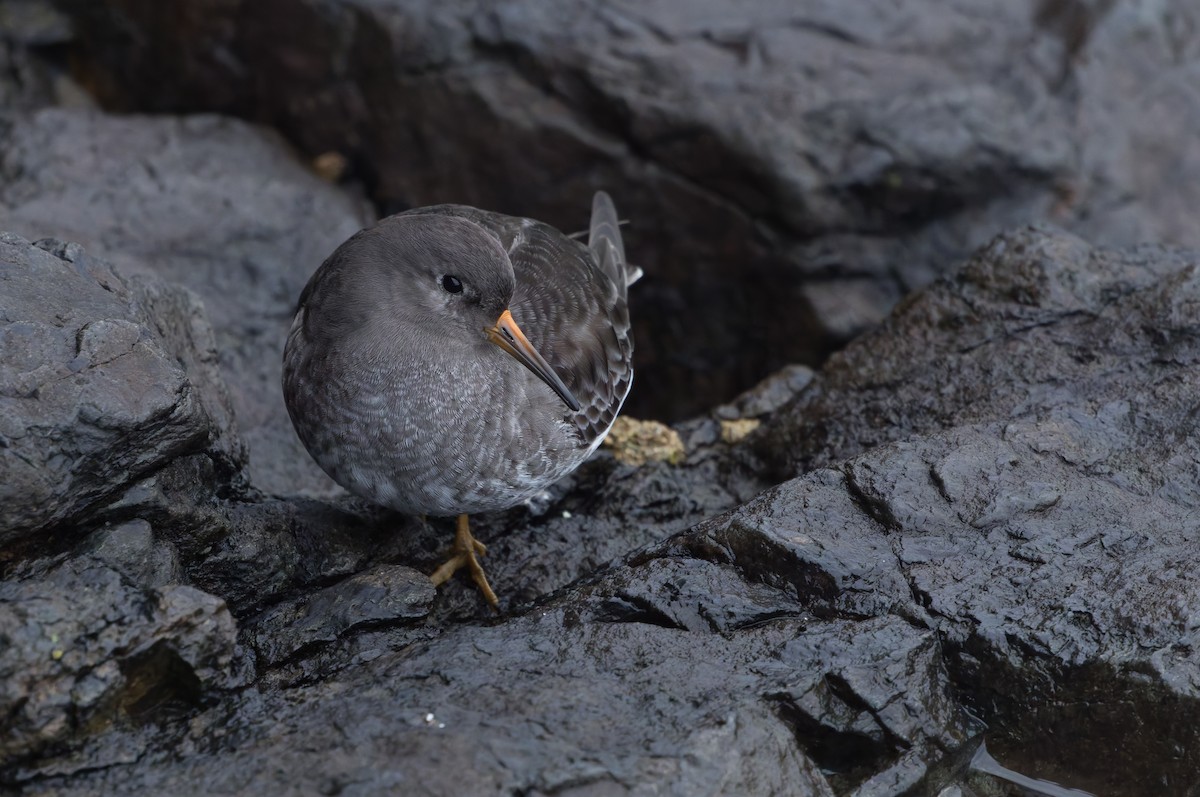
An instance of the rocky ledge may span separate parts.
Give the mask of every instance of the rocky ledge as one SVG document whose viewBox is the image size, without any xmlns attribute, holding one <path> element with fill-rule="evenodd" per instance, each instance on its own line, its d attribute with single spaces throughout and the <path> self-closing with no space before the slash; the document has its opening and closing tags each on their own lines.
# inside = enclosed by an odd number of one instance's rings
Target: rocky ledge
<svg viewBox="0 0 1200 797">
<path fill-rule="evenodd" d="M 1063 232 L 1028 228 L 999 237 L 956 272 L 905 302 L 880 329 L 858 340 L 811 378 L 787 374 L 710 416 L 679 425 L 684 457 L 629 466 L 602 452 L 556 493 L 539 515 L 526 508 L 485 519 L 493 577 L 506 601 L 492 617 L 465 583 L 434 591 L 423 575 L 448 537 L 446 525 L 384 515 L 343 499 L 270 497 L 252 489 L 200 304 L 185 290 L 119 272 L 73 245 L 0 238 L 4 303 L 2 397 L 6 579 L 0 587 L 3 782 L 32 794 L 366 792 L 408 788 L 431 794 L 795 793 L 859 795 L 973 793 L 967 765 L 983 738 L 1008 765 L 1107 794 L 1137 794 L 1150 781 L 1175 794 L 1200 778 L 1196 760 L 1200 678 L 1194 652 L 1200 597 L 1189 574 L 1199 527 L 1200 449 L 1194 431 L 1200 345 L 1200 256 L 1166 249 L 1098 250 Z M 772 473 L 797 476 L 760 493 Z"/>
<path fill-rule="evenodd" d="M 1137 239 L 1195 245 L 1196 15 L 1188 0 L 1143 5 L 1022 0 L 857 4 L 698 3 L 687 20 L 662 3 L 359 0 L 188 1 L 179 15 L 127 0 L 0 0 L 0 272 L 0 790 L 24 794 L 782 794 L 969 797 L 1065 792 L 1005 777 L 986 751 L 1013 769 L 1103 795 L 1194 795 L 1200 776 L 1197 549 L 1200 254 Z M 640 407 L 688 419 L 636 448 L 604 449 L 535 505 L 477 519 L 503 608 L 494 615 L 460 579 L 434 591 L 427 578 L 451 539 L 447 520 L 399 517 L 350 500 L 314 467 L 291 432 L 277 387 L 283 337 L 303 282 L 327 253 L 381 209 L 457 199 L 581 228 L 590 191 L 603 185 L 633 218 L 629 248 L 648 275 L 637 287 Z M 86 107 L 89 99 L 62 71 L 68 61 L 109 109 L 191 116 L 119 116 Z M 729 322 L 699 326 L 679 321 L 686 307 Z M 737 389 L 786 361 L 795 362 L 734 399 Z"/>
<path fill-rule="evenodd" d="M 877 323 L 899 298 L 952 267 L 1002 229 L 1048 218 L 1099 245 L 1126 245 L 1145 240 L 1200 247 L 1193 210 L 1200 202 L 1200 96 L 1195 92 L 1200 21 L 1195 0 L 1161 0 L 1148 4 L 1070 0 L 746 1 L 594 0 L 178 0 L 187 11 L 158 14 L 155 4 L 128 0 L 55 0 L 75 20 L 80 44 L 71 54 L 105 107 L 126 112 L 218 112 L 272 125 L 309 157 L 338 152 L 384 210 L 451 201 L 542 219 L 566 230 L 580 229 L 576 205 L 598 187 L 607 187 L 639 231 L 638 259 L 650 277 L 632 300 L 643 370 L 631 406 L 636 414 L 677 420 L 705 411 L 789 362 L 818 363 L 833 349 Z M 676 318 L 697 307 L 722 323 L 681 323 Z"/>
</svg>

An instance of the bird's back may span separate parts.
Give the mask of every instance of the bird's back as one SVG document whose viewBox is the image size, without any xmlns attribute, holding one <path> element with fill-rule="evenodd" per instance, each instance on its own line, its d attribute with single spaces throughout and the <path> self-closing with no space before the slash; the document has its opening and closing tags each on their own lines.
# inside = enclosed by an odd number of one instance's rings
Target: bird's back
<svg viewBox="0 0 1200 797">
<path fill-rule="evenodd" d="M 453 204 L 416 209 L 409 213 L 433 213 L 458 216 L 473 221 L 495 236 L 507 252 L 518 283 L 510 308 L 518 324 L 583 406 L 575 414 L 564 408 L 564 414 L 579 433 L 581 447 L 593 451 L 611 427 L 632 384 L 633 342 L 627 303 L 627 287 L 640 276 L 640 271 L 627 265 L 615 207 L 606 192 L 597 192 L 594 198 L 587 245 L 537 221 Z"/>
</svg>

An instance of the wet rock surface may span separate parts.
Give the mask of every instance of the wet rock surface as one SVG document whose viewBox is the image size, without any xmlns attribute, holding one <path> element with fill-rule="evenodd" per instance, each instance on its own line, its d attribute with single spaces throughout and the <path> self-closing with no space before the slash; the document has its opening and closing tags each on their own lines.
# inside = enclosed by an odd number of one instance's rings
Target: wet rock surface
<svg viewBox="0 0 1200 797">
<path fill-rule="evenodd" d="M 1193 150 L 1174 146 L 1194 120 L 1195 12 L 1184 4 L 947 4 L 712 8 L 684 20 L 662 5 L 278 2 L 189 2 L 175 15 L 143 2 L 82 3 L 0 0 L 0 22 L 27 13 L 0 41 L 0 214 L 0 326 L 0 788 L 26 794 L 258 793 L 978 795 L 1023 793 L 977 765 L 984 748 L 1020 771 L 1109 795 L 1193 794 L 1200 775 L 1195 569 L 1200 463 L 1195 436 L 1200 254 L 1158 247 L 1097 249 L 1141 237 L 1192 242 Z M 462 577 L 435 591 L 425 577 L 445 556 L 454 523 L 393 515 L 332 491 L 293 438 L 277 392 L 279 350 L 296 295 L 323 256 L 370 215 L 352 194 L 319 181 L 276 134 L 219 116 L 145 117 L 37 107 L 65 99 L 51 55 L 66 48 L 103 100 L 133 109 L 232 111 L 278 124 L 306 156 L 339 149 L 383 205 L 464 199 L 577 227 L 581 197 L 603 182 L 637 221 L 626 237 L 648 276 L 636 286 L 643 322 L 637 392 L 688 392 L 672 411 L 712 408 L 774 357 L 799 360 L 872 322 L 908 287 L 927 282 L 1005 223 L 1050 215 L 1091 240 L 1045 226 L 1004 233 L 816 370 L 796 364 L 674 429 L 670 456 L 623 461 L 606 449 L 531 505 L 472 519 L 503 606 L 495 615 Z M 730 365 L 730 343 L 771 350 L 756 366 Z M 692 389 L 706 366 L 724 371 L 711 392 Z M 696 325 L 682 311 L 700 309 L 732 323 Z"/>
<path fill-rule="evenodd" d="M 223 601 L 190 586 L 175 583 L 157 588 L 139 588 L 99 559 L 84 555 L 23 579 L 0 582 L 0 676 L 0 705 L 5 717 L 0 753 L 7 772 L 21 773 L 26 763 L 38 772 L 70 771 L 74 768 L 132 763 L 143 751 L 150 738 L 132 730 L 188 714 L 215 693 L 246 681 L 235 665 L 237 628 Z M 60 754 L 72 742 L 77 743 L 72 753 Z M 107 744 L 91 745 L 95 738 L 106 739 Z"/>
<path fill-rule="evenodd" d="M 216 369 L 214 343 L 197 302 L 180 288 L 124 281 L 105 262 L 95 259 L 78 246 L 45 239 L 36 245 L 7 232 L 0 240 L 0 485 L 0 536 L 6 561 L 28 547 L 46 547 L 57 536 L 70 537 L 76 529 L 111 512 L 141 479 L 190 455 L 205 458 L 216 477 L 211 484 L 195 486 L 194 495 L 215 495 L 232 477 L 244 455 L 232 422 L 229 401 Z"/>
<path fill-rule="evenodd" d="M 686 793 L 720 782 L 717 793 L 934 794 L 948 784 L 974 794 L 964 775 L 981 736 L 1009 766 L 1105 794 L 1138 794 L 1148 778 L 1181 795 L 1200 775 L 1181 750 L 1200 749 L 1196 735 L 1195 592 L 1187 576 L 1195 538 L 1195 447 L 1188 423 L 1195 394 L 1197 255 L 1149 247 L 1125 252 L 1098 250 L 1063 232 L 1029 229 L 999 237 L 959 271 L 908 301 L 883 327 L 852 345 L 817 374 L 788 371 L 714 414 L 677 427 L 687 456 L 632 467 L 602 452 L 537 506 L 477 519 L 504 610 L 491 617 L 473 589 L 457 580 L 435 594 L 425 579 L 451 535 L 448 521 L 402 518 L 349 501 L 269 500 L 234 494 L 208 508 L 217 518 L 196 538 L 141 518 L 101 527 L 57 560 L 26 559 L 5 582 L 9 672 L 55 672 L 50 682 L 11 679 L 9 701 L 18 707 L 1 771 L 6 782 L 30 793 L 105 794 L 188 789 L 236 793 L 306 789 L 360 793 L 411 787 L 430 793 L 638 794 L 657 788 Z M 79 641 L 104 634 L 31 613 L 32 595 L 82 595 L 80 577 L 131 596 L 86 602 L 76 625 L 98 610 L 124 630 L 120 650 Z M 64 637 L 109 679 L 92 688 L 51 647 Z M 802 475 L 753 497 L 766 483 L 753 467 L 760 459 Z M 722 424 L 743 413 L 763 423 L 738 443 L 722 437 Z M 1110 767 L 1079 766 L 1098 748 L 1109 750 Z M 780 408 L 781 383 L 801 392 Z"/>
<path fill-rule="evenodd" d="M 1200 126 L 1196 79 L 1200 12 L 1190 0 L 1137 4 L 1061 0 L 872 2 L 692 2 L 684 13 L 670 1 L 536 0 L 521 3 L 288 0 L 269 2 L 190 0 L 180 14 L 162 14 L 149 2 L 59 0 L 79 26 L 78 62 L 106 106 L 122 110 L 213 110 L 275 125 L 309 156 L 340 151 L 386 210 L 451 200 L 547 220 L 564 229 L 579 229 L 578 198 L 606 185 L 635 226 L 648 278 L 633 298 L 640 373 L 632 413 L 675 420 L 705 411 L 788 362 L 817 363 L 832 349 L 879 320 L 903 294 L 930 281 L 1007 226 L 1049 218 L 1098 243 L 1128 245 L 1147 240 L 1200 246 L 1191 211 L 1200 201 L 1200 156 L 1191 133 Z"/>
<path fill-rule="evenodd" d="M 800 523 L 811 558 L 838 581 L 838 594 L 878 593 L 880 575 L 892 569 L 895 600 L 914 600 L 943 639 L 946 666 L 972 708 L 990 722 L 992 750 L 1103 794 L 1138 793 L 1137 782 L 1157 782 L 1169 793 L 1187 793 L 1200 779 L 1193 757 L 1172 758 L 1167 749 L 1200 750 L 1200 740 L 1189 721 L 1199 706 L 1200 671 L 1192 651 L 1200 600 L 1190 575 L 1200 528 L 1195 513 L 1200 455 L 1195 433 L 1200 255 L 1148 247 L 1122 252 L 1098 250 L 1062 232 L 1028 230 L 999 237 L 960 270 L 904 304 L 882 327 L 835 356 L 801 396 L 762 426 L 749 445 L 784 470 L 809 474 L 740 509 L 729 524 L 771 528 L 796 514 L 797 499 L 816 478 L 835 479 L 862 516 L 848 544 L 851 552 L 875 541 L 868 585 L 858 588 L 862 562 L 846 559 L 846 542 L 830 545 L 828 519 Z M 1074 769 L 1096 749 L 1102 749 L 1119 777 Z"/>
<path fill-rule="evenodd" d="M 90 106 L 95 102 L 69 75 L 64 50 L 76 39 L 70 18 L 48 0 L 0 0 L 0 108 L 29 110 L 55 105 Z"/>
<path fill-rule="evenodd" d="M 279 392 L 282 348 L 298 296 L 311 273 L 337 245 L 370 221 L 364 205 L 321 181 L 293 157 L 275 134 L 231 119 L 200 116 L 185 118 L 125 118 L 78 110 L 48 109 L 36 112 L 0 115 L 0 217 L 8 228 L 30 239 L 50 235 L 82 244 L 90 254 L 118 262 L 123 273 L 154 275 L 190 288 L 203 303 L 215 333 L 221 371 L 249 453 L 248 477 L 258 489 L 275 494 L 332 494 L 337 488 L 311 461 L 294 434 Z"/>
</svg>

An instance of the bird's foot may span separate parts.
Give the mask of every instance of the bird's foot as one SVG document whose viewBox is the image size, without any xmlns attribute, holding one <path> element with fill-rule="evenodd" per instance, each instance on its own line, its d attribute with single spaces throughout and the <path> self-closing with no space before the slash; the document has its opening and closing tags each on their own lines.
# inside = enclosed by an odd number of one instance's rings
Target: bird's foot
<svg viewBox="0 0 1200 797">
<path fill-rule="evenodd" d="M 450 578 L 455 572 L 465 567 L 469 570 L 474 582 L 493 609 L 499 609 L 499 602 L 487 579 L 484 569 L 478 560 L 479 556 L 486 555 L 487 547 L 470 534 L 467 514 L 460 514 L 457 520 L 457 529 L 451 557 L 429 577 L 435 586 L 439 586 Z"/>
</svg>

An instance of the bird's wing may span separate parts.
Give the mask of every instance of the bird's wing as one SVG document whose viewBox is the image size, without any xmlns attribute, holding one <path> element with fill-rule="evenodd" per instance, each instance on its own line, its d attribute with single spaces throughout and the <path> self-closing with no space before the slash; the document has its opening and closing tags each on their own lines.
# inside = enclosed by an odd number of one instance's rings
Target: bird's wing
<svg viewBox="0 0 1200 797">
<path fill-rule="evenodd" d="M 579 432 L 582 446 L 594 448 L 611 427 L 631 386 L 633 344 L 627 301 L 627 285 L 641 273 L 628 270 L 615 209 L 607 194 L 599 191 L 594 199 L 588 246 L 572 239 L 545 223 L 459 206 L 438 206 L 435 211 L 469 218 L 495 235 L 508 252 L 518 283 L 510 309 L 519 326 L 583 406 L 569 417 Z"/>
<path fill-rule="evenodd" d="M 588 234 L 588 245 L 598 266 L 617 284 L 626 288 L 634 284 L 642 275 L 642 270 L 638 267 L 630 265 L 626 260 L 619 219 L 612 201 L 607 192 L 599 191 L 594 195 L 591 219 Z"/>
</svg>

